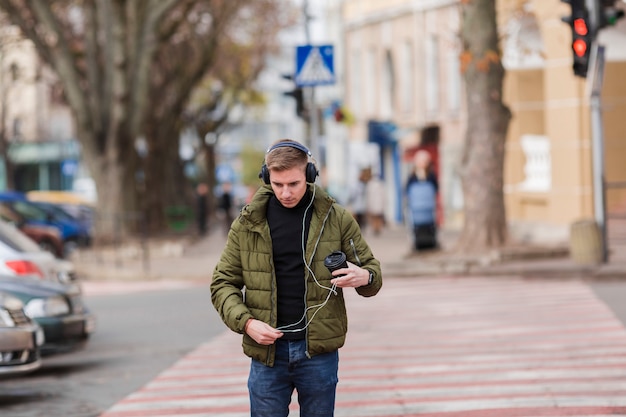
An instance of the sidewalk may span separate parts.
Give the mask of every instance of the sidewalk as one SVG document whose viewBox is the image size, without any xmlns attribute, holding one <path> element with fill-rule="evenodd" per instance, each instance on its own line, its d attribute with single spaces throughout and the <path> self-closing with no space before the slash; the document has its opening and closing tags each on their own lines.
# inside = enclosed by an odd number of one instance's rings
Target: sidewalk
<svg viewBox="0 0 626 417">
<path fill-rule="evenodd" d="M 410 237 L 404 228 L 387 229 L 378 237 L 365 232 L 365 236 L 375 255 L 381 262 L 385 276 L 408 277 L 445 275 L 473 276 L 520 276 L 534 278 L 548 278 L 555 277 L 585 279 L 617 279 L 626 278 L 626 245 L 611 248 L 612 252 L 608 263 L 597 265 L 580 265 L 570 259 L 567 245 L 539 246 L 520 245 L 509 247 L 481 256 L 462 256 L 451 253 L 457 238 L 457 232 L 443 230 L 440 234 L 441 250 L 429 253 L 411 253 Z M 209 280 L 226 241 L 226 237 L 219 228 L 203 238 L 185 237 L 150 243 L 146 251 L 137 243 L 130 243 L 116 248 L 96 249 L 79 252 L 73 259 L 78 275 L 85 280 L 160 280 L 164 279 Z"/>
</svg>

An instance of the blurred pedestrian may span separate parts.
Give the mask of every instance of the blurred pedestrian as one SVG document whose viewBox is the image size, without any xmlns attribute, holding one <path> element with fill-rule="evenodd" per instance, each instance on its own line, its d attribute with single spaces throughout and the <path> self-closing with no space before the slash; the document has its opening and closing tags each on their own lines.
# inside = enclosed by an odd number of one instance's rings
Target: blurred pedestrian
<svg viewBox="0 0 626 417">
<path fill-rule="evenodd" d="M 218 206 L 222 213 L 222 217 L 225 233 L 226 235 L 230 228 L 231 224 L 233 220 L 233 205 L 232 184 L 229 182 L 227 182 L 222 185 L 222 192 L 220 196 Z"/>
<path fill-rule="evenodd" d="M 360 227 L 363 230 L 367 224 L 367 184 L 371 177 L 371 168 L 368 167 L 360 170 L 357 183 L 351 189 L 348 200 L 348 205 L 352 213 Z"/>
<path fill-rule="evenodd" d="M 208 203 L 208 186 L 204 183 L 199 183 L 196 187 L 196 215 L 198 234 L 203 237 L 207 232 Z"/>
<path fill-rule="evenodd" d="M 406 194 L 409 219 L 413 235 L 413 244 L 414 250 L 420 251 L 421 250 L 436 249 L 438 245 L 436 217 L 436 205 L 438 190 L 438 182 L 435 173 L 432 168 L 431 157 L 429 152 L 425 150 L 420 150 L 415 154 L 414 161 L 414 168 L 407 181 L 405 192 Z"/>
<path fill-rule="evenodd" d="M 383 229 L 385 224 L 384 213 L 386 200 L 385 197 L 385 187 L 384 182 L 377 174 L 368 181 L 366 188 L 368 223 L 369 227 L 374 235 L 379 235 Z"/>
<path fill-rule="evenodd" d="M 211 286 L 212 303 L 225 323 L 232 331 L 243 334 L 243 351 L 252 360 L 248 380 L 251 417 L 284 417 L 288 415 L 293 393 L 297 391 L 301 416 L 333 417 L 334 413 L 339 358 L 338 349 L 344 345 L 348 324 L 343 291 L 353 287 L 360 296 L 369 297 L 376 295 L 382 286 L 380 262 L 375 258 L 352 215 L 314 182 L 318 174 L 308 149 L 298 142 L 283 140 L 274 144 L 266 153 L 260 175 L 264 184 L 232 224 L 226 245 L 214 270 Z"/>
</svg>

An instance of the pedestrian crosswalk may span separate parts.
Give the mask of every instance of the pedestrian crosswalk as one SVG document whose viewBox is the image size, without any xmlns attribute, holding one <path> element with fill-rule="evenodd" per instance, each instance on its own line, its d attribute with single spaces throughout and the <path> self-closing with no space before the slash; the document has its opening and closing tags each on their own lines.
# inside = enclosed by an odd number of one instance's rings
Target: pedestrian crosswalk
<svg viewBox="0 0 626 417">
<path fill-rule="evenodd" d="M 360 298 L 351 290 L 346 292 L 350 323 L 347 343 L 340 351 L 339 381 L 335 416 L 340 417 L 408 417 L 412 416 L 453 417 L 607 416 L 626 414 L 626 328 L 582 281 L 549 281 L 491 277 L 479 278 L 387 279 L 379 295 L 372 298 Z M 241 417 L 249 415 L 246 385 L 249 363 L 241 351 L 240 336 L 228 332 L 198 347 L 141 389 L 111 407 L 102 417 L 178 416 L 193 417 Z M 291 415 L 298 416 L 295 393 Z"/>
</svg>

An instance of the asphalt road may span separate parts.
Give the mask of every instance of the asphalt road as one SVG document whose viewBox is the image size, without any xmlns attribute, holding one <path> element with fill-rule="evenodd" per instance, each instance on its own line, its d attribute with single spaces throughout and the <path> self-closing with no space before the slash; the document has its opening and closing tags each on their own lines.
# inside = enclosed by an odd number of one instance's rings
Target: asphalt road
<svg viewBox="0 0 626 417">
<path fill-rule="evenodd" d="M 65 355 L 46 357 L 42 368 L 34 373 L 22 377 L 0 380 L 0 415 L 9 417 L 95 417 L 128 394 L 138 389 L 164 369 L 192 350 L 225 329 L 210 302 L 210 293 L 207 286 L 188 289 L 86 297 L 86 303 L 96 314 L 98 319 L 96 331 L 85 349 Z"/>
<path fill-rule="evenodd" d="M 69 354 L 45 358 L 43 367 L 35 373 L 23 377 L 0 380 L 0 415 L 10 417 L 96 417 L 129 394 L 137 390 L 202 343 L 223 332 L 225 328 L 210 304 L 210 294 L 207 286 L 185 289 L 176 289 L 164 291 L 140 291 L 128 294 L 103 295 L 86 297 L 87 305 L 96 313 L 98 320 L 97 329 L 85 350 Z M 590 284 L 599 299 L 606 303 L 620 320 L 626 325 L 626 281 L 618 282 L 603 282 Z"/>
</svg>

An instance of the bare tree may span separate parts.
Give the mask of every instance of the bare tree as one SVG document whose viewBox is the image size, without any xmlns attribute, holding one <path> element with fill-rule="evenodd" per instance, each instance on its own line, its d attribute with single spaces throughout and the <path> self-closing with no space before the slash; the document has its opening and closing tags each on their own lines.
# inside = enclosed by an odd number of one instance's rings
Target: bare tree
<svg viewBox="0 0 626 417">
<path fill-rule="evenodd" d="M 214 64 L 220 52 L 221 41 L 236 20 L 238 25 L 245 25 L 247 8 L 256 0 L 84 0 L 62 1 L 24 0 L 0 0 L 0 8 L 6 12 L 11 22 L 19 27 L 25 36 L 33 42 L 41 58 L 51 67 L 58 77 L 75 120 L 78 139 L 82 145 L 83 157 L 96 183 L 100 218 L 109 219 L 122 213 L 137 213 L 154 206 L 160 211 L 165 204 L 159 191 L 176 189 L 176 181 L 183 177 L 178 159 L 178 137 L 181 127 L 176 116 L 181 114 L 194 86 Z M 112 229 L 103 227 L 112 223 L 100 223 L 99 236 L 110 234 Z M 279 0 L 263 0 L 272 4 L 280 4 Z"/>
<path fill-rule="evenodd" d="M 503 189 L 505 142 L 511 114 L 502 99 L 504 70 L 502 65 L 497 26 L 495 0 L 463 0 L 461 4 L 462 14 L 461 40 L 463 49 L 461 57 L 462 70 L 464 74 L 467 95 L 468 123 L 461 166 L 461 172 L 464 201 L 464 226 L 456 249 L 466 252 L 479 252 L 487 249 L 504 245 L 507 240 L 507 225 Z"/>
<path fill-rule="evenodd" d="M 163 226 L 162 214 L 166 206 L 180 204 L 187 198 L 191 189 L 183 185 L 181 161 L 178 156 L 180 129 L 186 125 L 196 129 L 198 137 L 204 139 L 208 133 L 214 133 L 216 139 L 229 121 L 230 110 L 237 105 L 251 105 L 263 103 L 253 85 L 261 70 L 265 67 L 267 55 L 277 51 L 277 33 L 293 21 L 292 10 L 282 2 L 274 0 L 238 1 L 228 2 L 234 16 L 227 15 L 230 23 L 222 28 L 218 36 L 209 36 L 216 44 L 210 48 L 220 52 L 208 54 L 202 52 L 208 47 L 206 34 L 199 33 L 195 24 L 188 24 L 178 32 L 184 35 L 160 50 L 156 60 L 157 71 L 153 77 L 150 98 L 152 109 L 146 117 L 146 133 L 150 149 L 147 157 L 145 209 L 149 216 L 152 230 L 157 230 Z M 206 142 L 202 139 L 199 151 L 204 153 L 209 188 L 213 190 L 215 165 L 214 149 L 217 142 Z M 216 16 L 219 11 L 207 10 L 209 3 L 196 5 L 194 11 L 198 16 L 207 15 Z M 230 12 L 221 6 L 219 13 Z"/>
<path fill-rule="evenodd" d="M 5 29 L 0 36 L 0 157 L 4 162 L 4 169 L 6 176 L 6 185 L 7 189 L 11 190 L 15 189 L 14 168 L 11 160 L 9 157 L 9 150 L 10 138 L 9 129 L 7 125 L 9 109 L 9 96 L 19 76 L 20 70 L 15 62 L 9 62 L 7 56 L 10 50 L 21 47 L 21 39 L 13 31 Z"/>
</svg>

